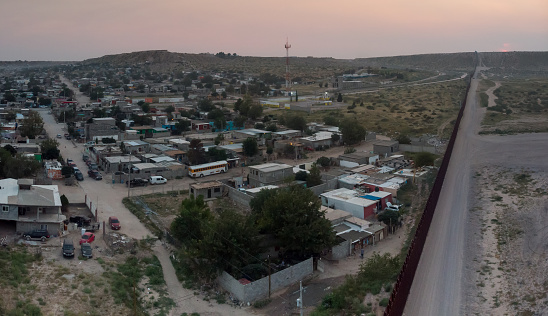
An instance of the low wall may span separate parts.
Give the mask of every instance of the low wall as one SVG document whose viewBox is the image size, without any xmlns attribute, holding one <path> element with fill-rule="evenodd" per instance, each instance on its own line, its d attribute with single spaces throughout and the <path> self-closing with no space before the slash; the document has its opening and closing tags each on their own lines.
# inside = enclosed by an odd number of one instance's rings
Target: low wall
<svg viewBox="0 0 548 316">
<path fill-rule="evenodd" d="M 235 202 L 243 206 L 248 207 L 250 202 L 253 197 L 252 196 L 238 190 L 227 185 L 224 185 L 224 187 L 228 192 L 228 197 L 234 201 Z"/>
<path fill-rule="evenodd" d="M 345 258 L 350 255 L 350 241 L 346 240 L 339 244 L 333 247 L 332 246 L 331 259 L 335 260 L 339 260 Z"/>
<path fill-rule="evenodd" d="M 405 144 L 399 144 L 399 151 L 416 152 L 427 152 L 435 154 L 437 154 L 436 147 L 430 146 L 415 145 Z"/>
<path fill-rule="evenodd" d="M 326 181 L 323 183 L 319 185 L 312 187 L 309 188 L 314 194 L 318 196 L 323 193 L 330 190 L 337 189 L 338 187 L 338 180 L 339 179 L 335 178 Z"/>
<path fill-rule="evenodd" d="M 218 283 L 226 290 L 230 292 L 232 296 L 245 303 L 254 301 L 268 296 L 269 292 L 269 287 L 268 276 L 245 285 L 244 285 L 224 271 L 217 279 Z M 308 259 L 288 268 L 271 275 L 271 293 L 303 279 L 307 276 L 313 273 L 313 258 Z"/>
</svg>

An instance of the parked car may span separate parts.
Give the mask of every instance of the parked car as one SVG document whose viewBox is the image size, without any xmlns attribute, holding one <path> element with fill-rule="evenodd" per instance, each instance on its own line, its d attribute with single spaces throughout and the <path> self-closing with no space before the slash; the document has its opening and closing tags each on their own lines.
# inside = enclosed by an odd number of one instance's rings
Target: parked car
<svg viewBox="0 0 548 316">
<path fill-rule="evenodd" d="M 61 134 L 57 134 L 56 138 L 57 137 L 58 138 L 62 138 Z"/>
<path fill-rule="evenodd" d="M 64 138 L 66 138 L 66 140 L 71 140 L 72 139 L 70 135 L 68 135 Z"/>
<path fill-rule="evenodd" d="M 90 244 L 88 243 L 81 243 L 81 253 L 82 257 L 88 258 L 92 258 L 93 257 L 92 252 L 92 248 Z"/>
<path fill-rule="evenodd" d="M 89 170 L 88 173 L 88 175 L 92 178 L 96 180 L 102 180 L 102 175 L 96 170 Z"/>
<path fill-rule="evenodd" d="M 80 245 L 82 245 L 84 243 L 90 243 L 94 241 L 95 239 L 95 235 L 93 233 L 89 232 L 85 232 L 82 236 L 80 240 Z"/>
<path fill-rule="evenodd" d="M 79 171 L 75 171 L 74 176 L 75 174 L 75 178 L 79 181 L 83 181 L 84 179 L 84 178 L 83 174 Z"/>
<path fill-rule="evenodd" d="M 132 179 L 128 182 L 126 182 L 126 186 L 132 187 L 143 186 L 147 186 L 149 182 L 147 179 L 137 178 L 133 179 Z"/>
<path fill-rule="evenodd" d="M 89 169 L 92 170 L 98 170 L 98 168 L 97 164 L 93 163 L 92 162 L 89 166 Z"/>
<path fill-rule="evenodd" d="M 389 210 L 397 212 L 401 211 L 400 210 L 402 205 L 396 205 L 392 204 L 389 202 L 386 203 L 387 207 L 386 206 L 385 210 Z"/>
<path fill-rule="evenodd" d="M 167 179 L 161 176 L 151 176 L 149 180 L 149 182 L 151 185 L 154 184 L 163 184 L 167 183 Z"/>
<path fill-rule="evenodd" d="M 26 240 L 37 239 L 43 241 L 41 242 L 45 242 L 50 236 L 49 232 L 46 230 L 40 229 L 36 229 L 31 231 L 30 231 L 23 234 L 23 236 Z"/>
<path fill-rule="evenodd" d="M 120 221 L 114 216 L 110 216 L 108 220 L 110 226 L 112 230 L 119 230 L 121 227 Z"/>
<path fill-rule="evenodd" d="M 93 141 L 89 141 L 85 143 L 85 147 L 90 147 L 95 146 L 95 142 Z"/>
<path fill-rule="evenodd" d="M 87 160 L 86 162 L 86 166 L 90 167 L 89 166 L 93 163 L 91 160 Z"/>
<path fill-rule="evenodd" d="M 89 160 L 89 156 L 84 154 L 83 155 L 82 157 L 83 161 L 87 162 Z"/>
<path fill-rule="evenodd" d="M 64 239 L 63 241 L 62 252 L 64 257 L 73 257 L 74 255 L 74 244 L 72 239 Z"/>
<path fill-rule="evenodd" d="M 74 215 L 69 217 L 69 222 L 76 223 L 78 227 L 87 226 L 88 226 L 91 224 L 91 220 L 89 217 L 80 215 Z"/>
</svg>

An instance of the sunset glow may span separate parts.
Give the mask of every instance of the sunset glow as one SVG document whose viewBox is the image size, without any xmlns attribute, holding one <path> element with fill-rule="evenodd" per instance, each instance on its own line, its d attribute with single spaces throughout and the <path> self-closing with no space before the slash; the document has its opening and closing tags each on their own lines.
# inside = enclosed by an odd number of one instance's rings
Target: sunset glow
<svg viewBox="0 0 548 316">
<path fill-rule="evenodd" d="M 394 0 L 373 2 L 360 0 L 331 1 L 319 0 L 279 1 L 275 3 L 249 0 L 217 1 L 212 0 L 194 1 L 167 0 L 163 1 L 128 0 L 83 2 L 66 0 L 44 1 L 20 0 L 16 1 L 0 0 L 0 44 L 0 60 L 77 60 L 133 51 L 165 49 L 174 52 L 203 53 L 231 52 L 241 55 L 266 56 L 283 56 L 285 40 L 288 36 L 293 47 L 289 54 L 297 56 L 348 58 L 470 51 L 548 51 L 548 2 L 544 0 L 502 1 L 436 1 L 430 0 L 412 1 Z"/>
</svg>

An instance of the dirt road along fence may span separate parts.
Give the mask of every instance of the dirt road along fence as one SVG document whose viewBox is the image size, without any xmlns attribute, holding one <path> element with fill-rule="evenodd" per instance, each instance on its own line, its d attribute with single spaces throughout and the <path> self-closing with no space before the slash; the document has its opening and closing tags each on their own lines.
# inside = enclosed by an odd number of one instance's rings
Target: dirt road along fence
<svg viewBox="0 0 548 316">
<path fill-rule="evenodd" d="M 469 77 L 466 93 L 456 120 L 453 131 L 431 192 L 428 199 L 423 213 L 417 227 L 415 235 L 409 247 L 408 253 L 401 270 L 390 297 L 389 302 L 384 312 L 384 316 L 398 316 L 403 314 L 406 303 L 420 259 L 426 239 L 433 217 L 448 167 L 461 120 L 466 106 L 466 100 L 474 73 L 471 73 Z"/>
</svg>

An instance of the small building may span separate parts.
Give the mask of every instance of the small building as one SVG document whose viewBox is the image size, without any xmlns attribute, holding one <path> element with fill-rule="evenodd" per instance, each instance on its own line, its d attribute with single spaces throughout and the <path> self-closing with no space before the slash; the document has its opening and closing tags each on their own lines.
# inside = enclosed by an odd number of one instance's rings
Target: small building
<svg viewBox="0 0 548 316">
<path fill-rule="evenodd" d="M 183 139 L 177 138 L 173 139 L 169 139 L 168 142 L 170 145 L 180 150 L 187 151 L 188 151 L 190 143 L 189 141 Z"/>
<path fill-rule="evenodd" d="M 260 191 L 268 189 L 276 189 L 279 187 L 275 185 L 267 185 L 265 186 L 248 189 L 245 190 L 245 194 L 246 193 L 250 195 L 254 196 L 260 192 Z"/>
<path fill-rule="evenodd" d="M 131 141 L 125 141 L 123 142 L 124 152 L 127 153 L 137 154 L 140 153 L 146 153 L 150 152 L 150 143 L 139 140 L 133 140 Z"/>
<path fill-rule="evenodd" d="M 318 132 L 313 135 L 314 136 L 304 137 L 299 139 L 303 144 L 306 148 L 307 147 L 311 148 L 315 150 L 323 148 L 327 148 L 332 146 L 332 137 L 333 133 L 329 132 L 323 131 L 322 132 Z"/>
<path fill-rule="evenodd" d="M 218 181 L 210 181 L 212 182 L 194 183 L 189 184 L 189 196 L 194 196 L 192 197 L 196 198 L 201 195 L 204 199 L 204 200 L 217 198 L 223 196 L 223 184 Z"/>
<path fill-rule="evenodd" d="M 270 138 L 272 132 L 264 130 L 257 129 L 251 128 L 252 129 L 247 129 L 237 130 L 233 131 L 232 134 L 233 138 L 242 139 L 246 139 L 250 137 L 254 137 L 258 140 Z"/>
<path fill-rule="evenodd" d="M 399 142 L 397 141 L 390 141 L 386 140 L 388 141 L 377 141 L 373 143 L 373 152 L 381 156 L 385 157 L 392 154 L 392 153 L 400 151 L 399 150 Z"/>
<path fill-rule="evenodd" d="M 132 173 L 136 174 L 143 178 L 147 178 L 154 175 L 163 175 L 167 168 L 163 166 L 158 166 L 157 164 L 151 163 L 137 163 L 139 164 L 134 164 L 132 167 Z"/>
<path fill-rule="evenodd" d="M 126 170 L 129 169 L 130 165 L 141 163 L 140 159 L 134 156 L 113 156 L 109 157 L 103 157 L 100 161 L 101 166 L 103 170 L 107 173 Z"/>
<path fill-rule="evenodd" d="M 344 188 L 342 188 L 320 194 L 322 205 L 328 207 L 345 211 L 350 213 L 354 216 L 361 219 L 365 219 L 377 213 L 386 207 L 386 202 L 392 202 L 392 195 L 388 192 L 373 192 L 365 194 L 361 192 Z"/>
<path fill-rule="evenodd" d="M 298 130 L 283 130 L 285 131 L 272 132 L 272 137 L 275 139 L 289 139 L 301 136 L 302 134 L 302 132 Z"/>
<path fill-rule="evenodd" d="M 377 160 L 378 160 L 380 155 L 367 152 L 355 152 L 353 153 L 345 154 L 338 156 L 340 166 L 342 167 L 353 168 L 365 164 L 374 165 Z"/>
<path fill-rule="evenodd" d="M 287 177 L 293 177 L 293 167 L 286 164 L 270 163 L 263 164 L 254 166 L 250 166 L 248 176 L 250 186 L 255 187 L 263 186 L 268 185 L 274 185 L 282 183 Z"/>
</svg>

